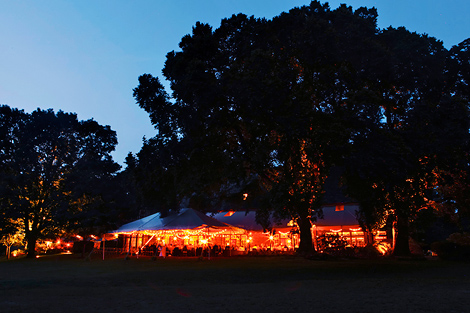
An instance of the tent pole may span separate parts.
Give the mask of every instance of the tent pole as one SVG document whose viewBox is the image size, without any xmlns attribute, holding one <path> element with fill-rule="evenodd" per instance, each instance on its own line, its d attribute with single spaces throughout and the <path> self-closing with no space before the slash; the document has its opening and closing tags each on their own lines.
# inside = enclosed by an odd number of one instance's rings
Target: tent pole
<svg viewBox="0 0 470 313">
<path fill-rule="evenodd" d="M 210 251 L 211 249 L 209 243 L 207 244 L 208 252 L 208 260 L 210 260 Z M 209 227 L 207 227 L 208 238 L 209 237 L 210 237 Z M 209 241 L 209 238 L 208 239 Z"/>
<path fill-rule="evenodd" d="M 102 258 L 104 262 L 105 256 L 105 242 L 106 240 L 104 234 L 103 237 L 102 241 L 103 245 L 103 254 Z"/>
<path fill-rule="evenodd" d="M 127 252 L 126 259 L 129 257 L 131 250 L 132 234 L 132 232 L 129 237 L 128 254 Z"/>
</svg>

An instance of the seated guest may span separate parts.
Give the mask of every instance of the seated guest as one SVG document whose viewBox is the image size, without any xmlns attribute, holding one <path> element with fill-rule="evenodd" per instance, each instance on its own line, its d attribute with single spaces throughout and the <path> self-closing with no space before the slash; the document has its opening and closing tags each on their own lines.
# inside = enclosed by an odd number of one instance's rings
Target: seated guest
<svg viewBox="0 0 470 313">
<path fill-rule="evenodd" d="M 213 256 L 217 256 L 219 252 L 219 248 L 217 244 L 215 244 L 212 248 L 212 252 Z"/>
</svg>

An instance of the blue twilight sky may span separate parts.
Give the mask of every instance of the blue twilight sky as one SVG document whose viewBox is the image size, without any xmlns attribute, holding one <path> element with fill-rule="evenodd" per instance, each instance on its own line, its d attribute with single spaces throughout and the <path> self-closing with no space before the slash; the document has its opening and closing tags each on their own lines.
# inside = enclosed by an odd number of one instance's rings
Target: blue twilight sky
<svg viewBox="0 0 470 313">
<path fill-rule="evenodd" d="M 52 108 L 56 111 L 75 112 L 81 120 L 93 118 L 102 125 L 109 125 L 117 132 L 119 144 L 113 156 L 116 161 L 122 164 L 128 152 L 137 153 L 140 149 L 143 137 L 152 137 L 155 133 L 147 114 L 135 104 L 132 94 L 138 78 L 142 73 L 150 73 L 163 79 L 161 73 L 167 52 L 178 49 L 179 40 L 191 31 L 197 21 L 208 23 L 215 29 L 220 25 L 221 19 L 240 12 L 250 16 L 271 18 L 291 8 L 309 4 L 309 0 L 139 0 L 132 1 L 116 0 L 36 0 L 0 0 L 0 104 L 6 104 L 30 112 L 39 107 L 43 109 Z M 332 10 L 345 2 L 356 10 L 359 6 L 376 7 L 379 13 L 378 24 L 380 28 L 405 26 L 409 30 L 428 34 L 442 40 L 447 49 L 470 37 L 470 0 L 335 0 L 328 1 Z"/>
</svg>

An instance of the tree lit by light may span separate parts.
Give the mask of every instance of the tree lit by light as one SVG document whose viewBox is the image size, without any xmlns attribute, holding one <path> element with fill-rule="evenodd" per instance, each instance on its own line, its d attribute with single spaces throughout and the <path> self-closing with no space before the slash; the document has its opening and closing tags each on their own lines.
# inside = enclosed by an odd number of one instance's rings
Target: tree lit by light
<svg viewBox="0 0 470 313">
<path fill-rule="evenodd" d="M 382 242 L 378 244 L 377 243 L 376 247 L 379 252 L 383 255 L 385 255 L 391 251 L 391 245 L 385 242 Z"/>
</svg>

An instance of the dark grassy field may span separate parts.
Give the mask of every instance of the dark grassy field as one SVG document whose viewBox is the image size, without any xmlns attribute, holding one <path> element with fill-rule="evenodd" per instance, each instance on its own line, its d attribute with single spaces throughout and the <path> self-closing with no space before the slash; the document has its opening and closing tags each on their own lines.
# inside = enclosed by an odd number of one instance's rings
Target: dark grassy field
<svg viewBox="0 0 470 313">
<path fill-rule="evenodd" d="M 375 260 L 313 261 L 297 257 L 243 257 L 200 260 L 194 258 L 180 259 L 170 258 L 153 261 L 148 258 L 125 260 L 121 258 L 102 260 L 97 256 L 87 262 L 75 255 L 45 257 L 34 260 L 21 259 L 0 262 L 0 312 L 320 312 L 470 312 L 470 263 L 451 263 L 434 260 L 421 261 Z"/>
</svg>

